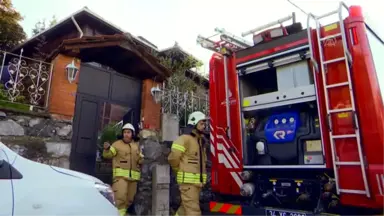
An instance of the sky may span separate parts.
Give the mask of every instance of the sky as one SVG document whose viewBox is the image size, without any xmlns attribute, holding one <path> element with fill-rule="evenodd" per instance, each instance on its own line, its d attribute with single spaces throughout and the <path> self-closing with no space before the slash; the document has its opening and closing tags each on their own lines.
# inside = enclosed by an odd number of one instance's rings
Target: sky
<svg viewBox="0 0 384 216">
<path fill-rule="evenodd" d="M 143 36 L 161 49 L 173 46 L 176 41 L 182 48 L 202 61 L 205 65 L 201 72 L 208 73 L 208 62 L 213 52 L 204 49 L 196 43 L 197 35 L 212 36 L 216 27 L 223 28 L 239 36 L 243 32 L 286 16 L 296 11 L 297 20 L 302 22 L 303 26 L 306 26 L 306 15 L 285 0 L 198 0 L 81 0 L 13 0 L 13 6 L 25 17 L 21 23 L 29 37 L 35 23 L 43 19 L 50 20 L 53 15 L 60 21 L 85 6 L 105 19 L 124 30 L 136 36 Z M 384 1 L 378 0 L 345 0 L 346 5 L 361 5 L 370 25 L 384 37 L 384 25 L 378 26 L 384 17 L 383 13 Z M 291 0 L 305 11 L 319 15 L 337 9 L 339 0 Z M 379 78 L 382 92 L 384 88 L 384 72 L 382 70 Z M 329 21 L 337 21 L 336 17 Z M 250 37 L 246 38 L 251 41 Z"/>
</svg>

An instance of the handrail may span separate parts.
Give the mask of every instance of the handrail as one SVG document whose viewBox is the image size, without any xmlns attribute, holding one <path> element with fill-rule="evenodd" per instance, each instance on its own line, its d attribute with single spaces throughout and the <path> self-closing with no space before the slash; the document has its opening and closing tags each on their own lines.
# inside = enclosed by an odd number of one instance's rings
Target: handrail
<svg viewBox="0 0 384 216">
<path fill-rule="evenodd" d="M 343 2 L 342 1 L 339 3 L 339 7 L 337 11 L 333 11 L 319 16 L 315 16 L 314 14 L 310 13 L 308 14 L 307 19 L 307 28 L 308 40 L 310 51 L 310 60 L 313 65 L 314 65 L 316 72 L 319 72 L 319 68 L 313 54 L 312 41 L 312 35 L 311 33 L 310 22 L 312 18 L 316 23 L 316 28 L 320 28 L 319 21 L 317 20 L 324 18 L 333 14 L 336 13 L 339 15 L 340 31 L 341 31 L 342 41 L 344 49 L 344 51 L 350 64 L 352 63 L 352 58 L 351 54 L 348 49 L 346 36 L 343 18 L 342 16 L 343 14 L 342 13 L 343 9 L 347 9 L 347 10 L 349 14 L 349 9 L 347 5 Z"/>
<path fill-rule="evenodd" d="M 340 24 L 340 29 L 342 36 L 342 41 L 344 49 L 344 51 L 346 54 L 349 63 L 352 64 L 352 56 L 348 49 L 347 43 L 346 42 L 347 40 L 345 30 L 344 23 L 342 15 L 343 8 L 345 8 L 348 12 L 349 15 L 349 9 L 347 5 L 342 1 L 340 1 L 339 6 L 338 12 Z"/>
<path fill-rule="evenodd" d="M 312 41 L 312 35 L 310 25 L 311 18 L 316 21 L 316 27 L 318 27 L 318 21 L 316 20 L 316 16 L 311 13 L 308 13 L 307 20 L 307 30 L 308 40 L 310 52 L 310 60 L 314 67 L 316 72 L 320 72 L 319 71 L 318 65 L 315 59 L 313 54 Z"/>
<path fill-rule="evenodd" d="M 215 28 L 215 30 L 216 34 L 207 38 L 204 37 L 200 35 L 197 36 L 197 38 L 196 42 L 202 46 L 202 47 L 210 50 L 214 52 L 218 52 L 222 54 L 226 53 L 228 50 L 232 52 L 234 52 L 251 47 L 254 43 L 248 41 L 229 32 L 222 28 Z M 220 40 L 218 41 L 214 41 L 209 38 L 211 38 L 218 35 L 220 35 Z"/>
<path fill-rule="evenodd" d="M 243 38 L 237 36 L 229 32 L 228 32 L 223 28 L 215 28 L 215 32 L 216 32 L 227 38 L 231 39 L 230 40 L 239 44 L 242 46 L 246 47 L 250 47 L 254 45 L 253 43 L 248 41 Z"/>
</svg>

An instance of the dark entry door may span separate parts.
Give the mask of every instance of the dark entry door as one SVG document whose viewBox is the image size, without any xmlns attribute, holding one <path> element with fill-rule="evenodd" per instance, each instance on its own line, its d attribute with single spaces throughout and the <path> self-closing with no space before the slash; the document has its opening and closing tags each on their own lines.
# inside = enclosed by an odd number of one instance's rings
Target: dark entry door
<svg viewBox="0 0 384 216">
<path fill-rule="evenodd" d="M 75 115 L 76 115 L 73 127 L 73 129 L 76 133 L 73 134 L 72 140 L 71 163 L 71 169 L 92 175 L 94 174 L 92 170 L 88 168 L 94 165 L 95 156 L 94 152 L 96 152 L 96 145 L 95 145 L 97 137 L 95 137 L 98 127 L 99 104 L 96 98 L 79 94 L 78 93 L 76 100 Z"/>
<path fill-rule="evenodd" d="M 73 129 L 71 160 L 71 169 L 83 172 L 100 178 L 105 181 L 108 179 L 105 175 L 110 175 L 110 169 L 99 169 L 96 166 L 96 159 L 101 154 L 98 151 L 100 133 L 106 125 L 112 125 L 121 121 L 121 123 L 131 123 L 137 128 L 140 120 L 141 90 L 141 81 L 125 75 L 112 71 L 104 69 L 87 64 L 82 64 L 79 76 L 79 82 L 77 95 Z"/>
</svg>

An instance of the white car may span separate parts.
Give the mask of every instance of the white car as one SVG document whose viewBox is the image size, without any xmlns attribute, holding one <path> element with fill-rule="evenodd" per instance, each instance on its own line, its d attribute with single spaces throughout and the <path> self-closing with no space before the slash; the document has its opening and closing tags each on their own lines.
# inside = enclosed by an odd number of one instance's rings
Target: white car
<svg viewBox="0 0 384 216">
<path fill-rule="evenodd" d="M 46 215 L 62 215 L 81 216 L 90 215 L 94 216 L 99 215 L 107 216 L 111 215 L 118 216 L 118 211 L 114 205 L 115 202 L 113 192 L 110 186 L 91 176 L 78 172 L 53 166 L 46 165 L 29 160 L 19 155 L 0 142 L 0 216 L 26 216 L 37 215 L 41 216 Z"/>
</svg>

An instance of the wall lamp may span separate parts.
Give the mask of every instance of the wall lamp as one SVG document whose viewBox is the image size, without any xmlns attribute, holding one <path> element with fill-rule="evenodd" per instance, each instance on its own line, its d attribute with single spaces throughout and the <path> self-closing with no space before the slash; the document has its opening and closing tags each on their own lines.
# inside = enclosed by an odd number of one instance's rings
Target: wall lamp
<svg viewBox="0 0 384 216">
<path fill-rule="evenodd" d="M 155 102 L 155 103 L 159 103 L 161 101 L 162 97 L 162 92 L 163 92 L 157 85 L 156 87 L 152 87 L 151 90 L 151 94 Z"/>
<path fill-rule="evenodd" d="M 67 78 L 69 82 L 70 83 L 71 83 L 75 80 L 79 70 L 75 65 L 74 60 L 72 60 L 72 62 L 66 66 L 65 70 L 66 72 Z"/>
</svg>

